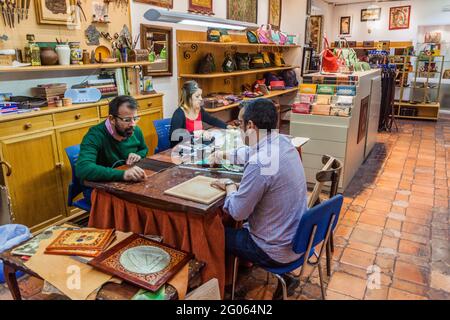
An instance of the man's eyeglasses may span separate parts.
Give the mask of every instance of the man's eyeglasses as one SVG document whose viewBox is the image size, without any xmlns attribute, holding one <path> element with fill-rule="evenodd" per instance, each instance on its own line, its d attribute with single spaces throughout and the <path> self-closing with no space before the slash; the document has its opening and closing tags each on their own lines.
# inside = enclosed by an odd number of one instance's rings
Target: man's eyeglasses
<svg viewBox="0 0 450 320">
<path fill-rule="evenodd" d="M 131 123 L 133 120 L 136 124 L 140 119 L 140 117 L 139 116 L 123 118 L 116 115 L 113 116 L 116 118 L 117 118 L 126 123 Z"/>
</svg>

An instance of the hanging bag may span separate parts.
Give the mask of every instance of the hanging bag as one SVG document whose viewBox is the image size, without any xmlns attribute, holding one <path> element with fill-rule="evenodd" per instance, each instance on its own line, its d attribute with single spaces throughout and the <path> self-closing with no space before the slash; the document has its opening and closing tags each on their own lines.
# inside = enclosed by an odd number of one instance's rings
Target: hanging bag
<svg viewBox="0 0 450 320">
<path fill-rule="evenodd" d="M 226 53 L 225 58 L 222 65 L 223 72 L 232 72 L 238 69 L 237 68 L 236 62 L 232 54 L 230 53 Z"/>
<path fill-rule="evenodd" d="M 247 39 L 249 43 L 254 44 L 259 44 L 258 37 L 257 31 L 252 30 L 248 30 L 246 33 Z"/>
<path fill-rule="evenodd" d="M 271 36 L 271 26 L 269 25 L 263 25 L 259 28 L 258 28 L 257 32 L 259 43 L 264 44 L 269 44 L 273 43 Z"/>
<path fill-rule="evenodd" d="M 216 70 L 215 62 L 212 53 L 209 53 L 205 55 L 200 61 L 197 68 L 197 73 L 202 74 L 207 74 L 215 72 Z"/>
<path fill-rule="evenodd" d="M 328 41 L 326 37 L 324 37 L 324 41 L 325 47 L 321 54 L 322 58 L 322 70 L 323 72 L 332 73 L 337 73 L 339 69 L 339 66 L 338 59 L 333 53 L 329 46 L 329 45 Z"/>
<path fill-rule="evenodd" d="M 250 68 L 250 55 L 247 53 L 240 53 L 236 52 L 235 55 L 236 62 L 238 70 L 249 70 Z"/>
</svg>

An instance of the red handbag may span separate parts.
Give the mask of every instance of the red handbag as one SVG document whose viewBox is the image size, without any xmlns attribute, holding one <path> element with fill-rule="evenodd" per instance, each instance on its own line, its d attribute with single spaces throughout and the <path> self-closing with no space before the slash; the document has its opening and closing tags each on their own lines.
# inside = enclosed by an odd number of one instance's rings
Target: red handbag
<svg viewBox="0 0 450 320">
<path fill-rule="evenodd" d="M 271 90 L 285 90 L 285 82 L 280 80 L 278 81 L 270 81 L 270 84 Z"/>
<path fill-rule="evenodd" d="M 338 57 L 334 55 L 331 49 L 330 49 L 328 41 L 326 37 L 324 37 L 325 47 L 322 53 L 322 71 L 332 73 L 337 73 L 339 69 Z"/>
</svg>

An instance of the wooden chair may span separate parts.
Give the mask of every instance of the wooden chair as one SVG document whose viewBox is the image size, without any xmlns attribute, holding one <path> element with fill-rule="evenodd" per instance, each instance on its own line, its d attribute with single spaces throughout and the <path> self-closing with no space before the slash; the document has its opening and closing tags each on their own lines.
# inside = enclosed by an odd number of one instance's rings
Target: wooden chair
<svg viewBox="0 0 450 320">
<path fill-rule="evenodd" d="M 316 173 L 316 183 L 310 197 L 308 201 L 308 208 L 312 208 L 320 203 L 320 195 L 325 184 L 326 183 L 331 183 L 330 187 L 329 198 L 336 196 L 338 190 L 341 172 L 343 167 L 342 162 L 333 157 L 325 154 L 322 158 L 323 167 L 320 171 Z M 326 244 L 326 252 L 327 274 L 329 277 L 331 274 L 331 264 L 332 254 L 334 251 L 334 245 L 333 234 L 331 234 Z"/>
</svg>

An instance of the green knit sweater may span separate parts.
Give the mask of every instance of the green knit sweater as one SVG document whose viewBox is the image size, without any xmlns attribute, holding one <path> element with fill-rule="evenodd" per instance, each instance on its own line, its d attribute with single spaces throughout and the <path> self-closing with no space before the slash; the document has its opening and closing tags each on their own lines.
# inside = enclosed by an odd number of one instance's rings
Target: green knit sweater
<svg viewBox="0 0 450 320">
<path fill-rule="evenodd" d="M 76 174 L 80 181 L 88 180 L 89 181 L 119 181 L 123 180 L 124 171 L 111 168 L 124 165 L 130 153 L 134 153 L 139 155 L 143 158 L 147 156 L 148 148 L 145 143 L 141 129 L 136 127 L 133 135 L 129 138 L 119 142 L 111 136 L 106 127 L 105 122 L 102 122 L 97 125 L 90 128 L 88 132 L 83 139 L 80 148 L 80 153 L 76 165 Z"/>
</svg>

